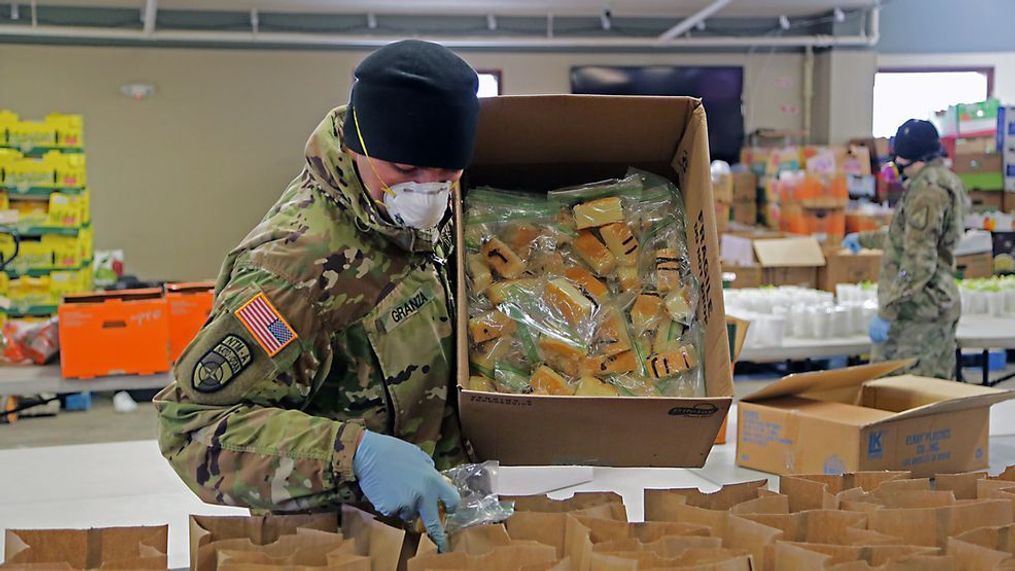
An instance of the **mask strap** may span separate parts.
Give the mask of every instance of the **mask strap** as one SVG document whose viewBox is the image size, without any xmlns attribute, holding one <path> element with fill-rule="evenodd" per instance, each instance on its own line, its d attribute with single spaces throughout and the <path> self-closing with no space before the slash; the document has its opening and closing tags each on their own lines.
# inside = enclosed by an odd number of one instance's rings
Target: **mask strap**
<svg viewBox="0 0 1015 571">
<path fill-rule="evenodd" d="M 383 188 L 384 192 L 394 196 L 395 192 L 384 182 L 375 167 L 367 149 L 364 138 L 361 131 L 357 113 L 355 107 L 352 107 L 353 119 L 360 144 L 367 159 L 368 164 Z"/>
</svg>

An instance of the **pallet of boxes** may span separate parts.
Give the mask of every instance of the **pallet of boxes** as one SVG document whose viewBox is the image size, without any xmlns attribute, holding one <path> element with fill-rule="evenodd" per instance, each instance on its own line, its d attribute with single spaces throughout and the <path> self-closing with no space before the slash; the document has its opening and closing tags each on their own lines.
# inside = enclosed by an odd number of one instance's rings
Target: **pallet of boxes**
<svg viewBox="0 0 1015 571">
<path fill-rule="evenodd" d="M 731 390 L 728 342 L 723 315 L 704 111 L 695 100 L 678 98 L 546 96 L 497 98 L 483 101 L 474 162 L 464 175 L 467 186 L 459 228 L 460 277 L 458 287 L 460 409 L 464 432 L 480 457 L 510 464 L 585 464 L 623 466 L 701 466 L 723 421 Z M 545 117 L 538 125 L 517 119 L 527 116 Z"/>
<path fill-rule="evenodd" d="M 92 234 L 83 139 L 82 118 L 78 116 L 53 114 L 40 121 L 28 121 L 9 111 L 0 111 L 0 215 L 4 224 L 17 232 L 19 243 L 16 256 L 0 275 L 0 294 L 6 298 L 4 316 L 9 319 L 40 320 L 55 315 L 57 306 L 64 295 L 92 289 Z M 15 254 L 14 237 L 4 232 L 0 237 L 0 253 L 5 261 Z"/>
<path fill-rule="evenodd" d="M 2 357 L 6 362 L 45 364 L 57 351 L 55 314 L 63 295 L 92 289 L 92 235 L 89 194 L 84 151 L 82 117 L 75 115 L 50 114 L 40 121 L 26 120 L 11 111 L 0 110 L 0 265 L 0 321 L 6 341 Z M 54 408 L 42 406 L 27 409 L 19 415 L 50 414 L 60 405 Z M 0 398 L 3 409 L 12 410 L 21 397 Z M 0 416 L 0 422 L 13 422 L 18 415 Z M 81 399 L 78 406 L 87 407 L 87 400 Z"/>
</svg>

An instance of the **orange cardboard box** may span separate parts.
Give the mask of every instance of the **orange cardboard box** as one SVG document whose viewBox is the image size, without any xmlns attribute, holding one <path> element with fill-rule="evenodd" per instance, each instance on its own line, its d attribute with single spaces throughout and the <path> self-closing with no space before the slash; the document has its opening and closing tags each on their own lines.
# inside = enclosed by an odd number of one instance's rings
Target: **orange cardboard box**
<svg viewBox="0 0 1015 571">
<path fill-rule="evenodd" d="M 69 295 L 58 309 L 62 375 L 66 378 L 92 378 L 101 376 L 123 374 L 152 374 L 169 371 L 169 347 L 168 305 L 160 289 L 139 289 L 110 292 L 97 292 Z"/>
<path fill-rule="evenodd" d="M 166 296 L 169 312 L 168 324 L 169 328 L 170 358 L 174 363 L 193 339 L 207 320 L 213 307 L 214 299 L 214 281 L 171 284 L 166 286 Z"/>
</svg>

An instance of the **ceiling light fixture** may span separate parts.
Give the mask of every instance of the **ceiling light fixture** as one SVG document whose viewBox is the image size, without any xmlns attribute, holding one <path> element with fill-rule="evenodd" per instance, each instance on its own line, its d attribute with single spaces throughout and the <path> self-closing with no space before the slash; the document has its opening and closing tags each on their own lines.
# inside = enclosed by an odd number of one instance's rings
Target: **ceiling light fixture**
<svg viewBox="0 0 1015 571">
<path fill-rule="evenodd" d="M 604 8 L 600 16 L 601 24 L 603 31 L 610 31 L 612 27 L 612 11 L 608 8 Z"/>
</svg>

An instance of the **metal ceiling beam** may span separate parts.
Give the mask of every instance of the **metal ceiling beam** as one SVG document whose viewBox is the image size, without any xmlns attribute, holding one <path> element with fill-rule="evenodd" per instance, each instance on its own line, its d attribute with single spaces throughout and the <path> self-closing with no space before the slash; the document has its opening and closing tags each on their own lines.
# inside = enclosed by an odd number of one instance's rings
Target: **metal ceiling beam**
<svg viewBox="0 0 1015 571">
<path fill-rule="evenodd" d="M 715 0 L 694 14 L 686 18 L 679 23 L 660 35 L 658 41 L 668 41 L 680 37 L 728 5 L 733 0 Z"/>
<path fill-rule="evenodd" d="M 516 37 L 512 36 L 499 37 L 425 36 L 420 37 L 455 48 L 502 49 L 630 49 L 648 51 L 667 48 L 748 48 L 753 46 L 784 47 L 789 48 L 849 46 L 864 47 L 875 45 L 879 38 L 879 7 L 870 8 L 866 29 L 860 34 L 847 36 L 817 35 L 775 36 L 712 36 L 678 37 L 662 40 L 657 37 L 634 38 L 628 37 L 567 37 L 553 36 L 551 31 L 545 36 Z M 193 43 L 230 45 L 263 45 L 340 47 L 369 49 L 385 45 L 404 38 L 404 36 L 357 35 L 277 32 L 178 30 L 155 30 L 155 9 L 145 13 L 145 28 L 141 30 L 76 26 L 50 26 L 0 25 L 0 37 L 16 38 L 27 37 L 97 41 L 182 44 Z M 146 0 L 147 4 L 154 6 L 158 0 Z"/>
</svg>

